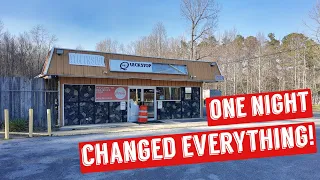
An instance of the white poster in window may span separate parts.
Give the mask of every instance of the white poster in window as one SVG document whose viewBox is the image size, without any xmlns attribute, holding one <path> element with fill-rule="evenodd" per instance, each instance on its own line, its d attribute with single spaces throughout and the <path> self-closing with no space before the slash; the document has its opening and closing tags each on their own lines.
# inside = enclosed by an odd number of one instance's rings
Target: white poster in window
<svg viewBox="0 0 320 180">
<path fill-rule="evenodd" d="M 120 106 L 120 110 L 126 110 L 126 102 L 125 101 L 121 101 Z"/>
<path fill-rule="evenodd" d="M 163 108 L 163 104 L 162 101 L 158 101 L 158 106 L 157 104 L 158 109 L 162 109 Z"/>
<path fill-rule="evenodd" d="M 185 93 L 192 93 L 192 88 L 190 87 L 185 87 Z"/>
</svg>

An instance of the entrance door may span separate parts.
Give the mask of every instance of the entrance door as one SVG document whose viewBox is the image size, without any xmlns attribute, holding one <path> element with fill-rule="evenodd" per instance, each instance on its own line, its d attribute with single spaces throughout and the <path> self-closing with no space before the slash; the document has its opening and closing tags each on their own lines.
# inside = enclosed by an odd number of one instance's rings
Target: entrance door
<svg viewBox="0 0 320 180">
<path fill-rule="evenodd" d="M 156 91 L 154 87 L 140 87 L 134 88 L 136 87 L 130 87 L 129 90 L 129 94 L 128 113 L 128 121 L 130 122 L 134 122 L 138 120 L 139 111 L 139 107 L 142 103 L 143 104 L 147 106 L 148 116 L 148 120 L 155 120 L 156 118 L 156 114 L 155 101 L 156 103 L 155 97 L 155 93 Z"/>
<path fill-rule="evenodd" d="M 147 107 L 148 115 L 148 120 L 154 120 L 155 118 L 155 89 L 143 89 L 143 99 L 144 105 L 148 106 Z"/>
</svg>

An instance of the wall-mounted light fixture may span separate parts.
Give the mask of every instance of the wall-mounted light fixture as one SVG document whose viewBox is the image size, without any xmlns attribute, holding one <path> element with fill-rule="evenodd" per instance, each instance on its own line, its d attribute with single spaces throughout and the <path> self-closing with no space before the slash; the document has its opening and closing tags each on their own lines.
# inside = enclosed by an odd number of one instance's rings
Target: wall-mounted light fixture
<svg viewBox="0 0 320 180">
<path fill-rule="evenodd" d="M 212 68 L 212 66 L 216 66 L 218 64 L 216 62 L 212 62 L 210 65 Z"/>
<path fill-rule="evenodd" d="M 193 79 L 197 77 L 195 76 L 190 75 L 190 79 Z"/>
<path fill-rule="evenodd" d="M 58 54 L 56 55 L 60 55 L 59 56 L 63 54 L 65 52 L 61 49 L 57 49 L 56 53 Z"/>
<path fill-rule="evenodd" d="M 55 75 L 48 75 L 50 76 L 45 76 L 42 78 L 47 79 L 53 79 L 58 77 Z"/>
</svg>

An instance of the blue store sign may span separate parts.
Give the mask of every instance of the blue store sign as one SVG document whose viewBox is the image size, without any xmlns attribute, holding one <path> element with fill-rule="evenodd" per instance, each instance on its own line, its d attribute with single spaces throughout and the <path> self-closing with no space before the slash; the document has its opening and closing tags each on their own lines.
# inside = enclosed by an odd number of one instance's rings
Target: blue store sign
<svg viewBox="0 0 320 180">
<path fill-rule="evenodd" d="M 215 78 L 215 79 L 217 82 L 221 82 L 224 81 L 224 76 L 220 75 L 216 75 Z"/>
</svg>

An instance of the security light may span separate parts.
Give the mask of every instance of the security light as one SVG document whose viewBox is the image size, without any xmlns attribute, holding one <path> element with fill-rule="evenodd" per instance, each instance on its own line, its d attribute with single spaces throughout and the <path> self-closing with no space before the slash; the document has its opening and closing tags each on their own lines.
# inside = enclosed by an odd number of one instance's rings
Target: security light
<svg viewBox="0 0 320 180">
<path fill-rule="evenodd" d="M 210 65 L 211 67 L 216 65 L 216 62 L 212 62 Z"/>
<path fill-rule="evenodd" d="M 60 55 L 59 56 L 63 54 L 64 51 L 61 49 L 57 49 L 56 53 L 58 54 L 56 55 Z"/>
</svg>

